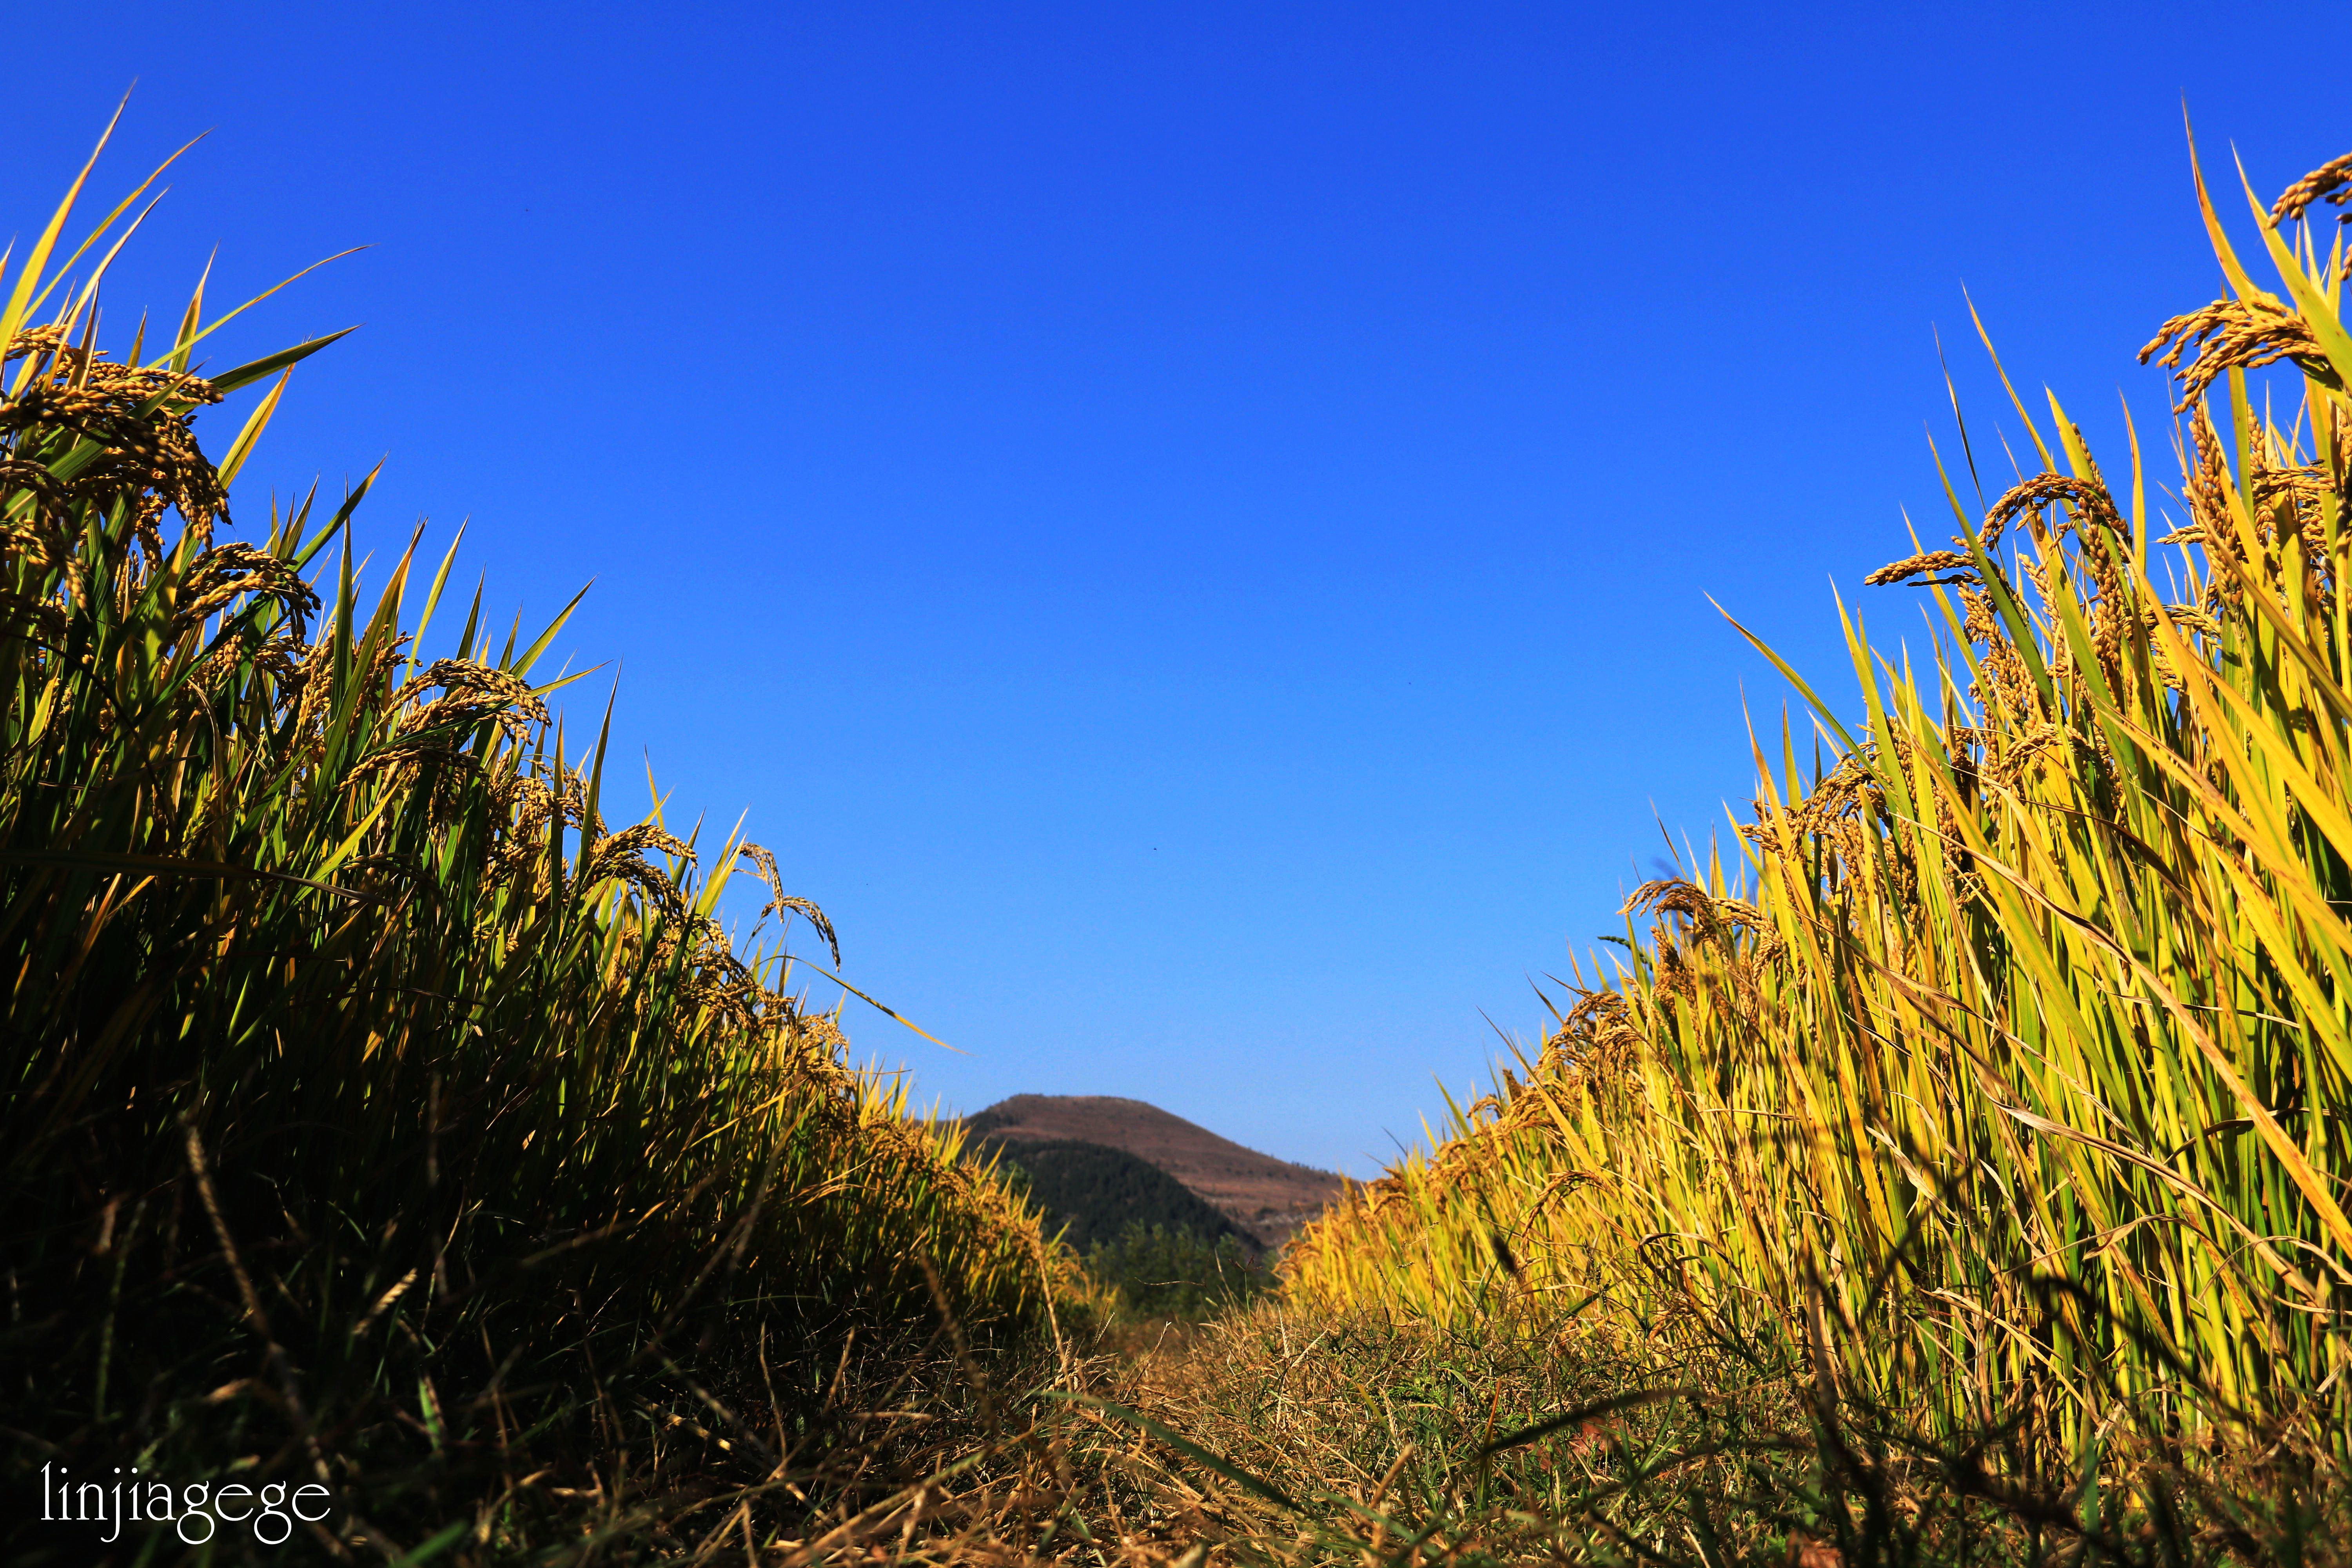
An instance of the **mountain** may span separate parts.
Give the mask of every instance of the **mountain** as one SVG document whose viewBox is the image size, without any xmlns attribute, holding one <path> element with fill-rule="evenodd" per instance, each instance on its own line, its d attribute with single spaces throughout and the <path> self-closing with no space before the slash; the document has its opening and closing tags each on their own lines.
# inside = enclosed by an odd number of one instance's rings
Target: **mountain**
<svg viewBox="0 0 2352 1568">
<path fill-rule="evenodd" d="M 1083 1142 L 1125 1152 L 1168 1174 L 1227 1217 L 1246 1238 L 1269 1250 L 1278 1248 L 1297 1227 L 1314 1216 L 1344 1186 L 1341 1176 L 1260 1153 L 1143 1101 L 1118 1097 L 1021 1095 L 1011 1097 L 965 1120 L 973 1139 L 1008 1145 L 1008 1155 L 1019 1162 L 1023 1145 Z"/>
<path fill-rule="evenodd" d="M 1229 1217 L 1166 1172 L 1120 1149 L 1079 1141 L 1019 1141 L 984 1135 L 974 1140 L 975 1147 L 1002 1155 L 1002 1168 L 1025 1181 L 1030 1195 L 1065 1231 L 1066 1240 L 1079 1251 L 1116 1240 L 1132 1224 L 1190 1234 L 1209 1244 L 1229 1236 L 1252 1255 L 1259 1250 L 1255 1238 L 1243 1233 Z"/>
</svg>

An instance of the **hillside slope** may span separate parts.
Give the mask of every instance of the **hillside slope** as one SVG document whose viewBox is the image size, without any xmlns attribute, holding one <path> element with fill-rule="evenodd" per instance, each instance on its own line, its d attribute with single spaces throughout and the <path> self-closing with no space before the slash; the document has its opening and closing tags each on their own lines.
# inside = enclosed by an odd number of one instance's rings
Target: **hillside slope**
<svg viewBox="0 0 2352 1568">
<path fill-rule="evenodd" d="M 1000 1173 L 1046 1214 L 1049 1233 L 1059 1226 L 1066 1244 L 1079 1251 L 1115 1241 L 1132 1225 L 1189 1234 L 1208 1244 L 1228 1236 L 1254 1254 L 1259 1245 L 1226 1215 L 1167 1172 L 1127 1151 L 1091 1142 L 981 1137 L 967 1145 L 977 1152 L 1001 1152 Z"/>
<path fill-rule="evenodd" d="M 1007 1098 L 966 1120 L 966 1130 L 972 1138 L 1015 1142 L 1086 1142 L 1125 1151 L 1169 1173 L 1231 1218 L 1242 1231 L 1269 1249 L 1279 1248 L 1294 1230 L 1320 1212 L 1344 1187 L 1341 1176 L 1260 1153 L 1143 1101 L 1120 1097 L 1023 1095 Z"/>
</svg>

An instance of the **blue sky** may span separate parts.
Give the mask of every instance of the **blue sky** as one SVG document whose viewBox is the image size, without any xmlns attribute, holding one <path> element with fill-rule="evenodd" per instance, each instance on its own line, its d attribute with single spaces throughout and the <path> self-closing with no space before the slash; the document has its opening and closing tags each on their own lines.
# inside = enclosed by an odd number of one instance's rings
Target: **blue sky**
<svg viewBox="0 0 2352 1568">
<path fill-rule="evenodd" d="M 1238 5 L 135 5 L 97 1 L 44 34 L 4 174 L 11 230 L 37 227 L 125 87 L 139 84 L 99 190 L 124 189 L 178 141 L 210 129 L 111 285 L 110 321 L 174 310 L 215 244 L 218 299 L 357 243 L 369 246 L 258 309 L 222 362 L 357 321 L 364 328 L 301 371 L 237 498 L 250 518 L 278 491 L 387 466 L 361 536 L 388 554 L 423 515 L 441 540 L 461 520 L 491 603 L 541 619 L 593 578 L 559 657 L 617 668 L 616 755 L 722 831 L 739 815 L 839 925 L 850 976 L 969 1054 L 942 1054 L 869 1013 L 848 1018 L 859 1049 L 913 1068 L 921 1096 L 966 1110 L 1018 1091 L 1135 1094 L 1276 1153 L 1368 1174 L 1441 1103 L 1434 1082 L 1475 1089 L 1504 1028 L 1532 1038 L 1543 1015 L 1528 984 L 1616 926 L 1619 899 L 1665 853 L 1659 823 L 1702 841 L 1749 792 L 1742 701 L 1777 714 L 1780 688 L 1707 605 L 1708 594 L 1814 671 L 1839 668 L 1832 579 L 1891 637 L 1917 625 L 1914 602 L 1859 580 L 1906 549 L 1903 508 L 1942 533 L 1926 432 L 1949 426 L 1933 333 L 1940 329 L 1974 418 L 2014 431 L 1969 333 L 1965 285 L 2023 387 L 2053 386 L 2119 466 L 2119 391 L 2162 451 L 2163 388 L 2130 357 L 2159 321 L 2216 289 L 2187 183 L 2183 95 L 2217 176 L 2237 147 L 2263 195 L 2352 144 L 2352 125 L 2280 61 L 2339 56 L 2347 21 L 2309 7 Z"/>
</svg>

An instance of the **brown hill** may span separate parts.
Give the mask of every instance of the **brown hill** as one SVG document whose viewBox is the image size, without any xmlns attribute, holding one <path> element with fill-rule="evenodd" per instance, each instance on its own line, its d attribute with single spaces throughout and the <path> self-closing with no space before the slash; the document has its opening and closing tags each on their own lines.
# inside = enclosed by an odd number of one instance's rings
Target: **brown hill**
<svg viewBox="0 0 2352 1568">
<path fill-rule="evenodd" d="M 1344 1185 L 1341 1176 L 1262 1154 L 1143 1101 L 1118 1097 L 1021 1095 L 1008 1098 L 966 1120 L 972 1136 L 1017 1142 L 1078 1142 L 1119 1149 L 1162 1170 L 1230 1217 L 1234 1224 L 1268 1248 L 1278 1248 L 1297 1227 L 1314 1216 Z"/>
</svg>

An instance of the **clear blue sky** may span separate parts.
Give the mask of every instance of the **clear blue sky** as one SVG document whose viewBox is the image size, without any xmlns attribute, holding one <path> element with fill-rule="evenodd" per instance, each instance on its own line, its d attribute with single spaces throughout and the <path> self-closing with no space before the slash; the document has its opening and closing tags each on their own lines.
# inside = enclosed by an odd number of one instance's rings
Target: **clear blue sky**
<svg viewBox="0 0 2352 1568">
<path fill-rule="evenodd" d="M 2162 389 L 2130 352 L 2216 286 L 2186 183 L 2184 93 L 2217 175 L 2236 143 L 2264 195 L 2352 143 L 2332 75 L 2352 21 L 2312 6 L 704 5 L 133 5 L 60 11 L 18 68 L 5 227 L 36 227 L 123 89 L 140 83 L 100 190 L 120 191 L 178 140 L 210 128 L 110 290 L 121 338 L 137 304 L 173 311 L 215 242 L 220 298 L 354 243 L 371 246 L 266 305 L 221 363 L 356 321 L 365 328 L 299 373 L 238 501 L 390 462 L 361 537 L 389 553 L 422 514 L 529 620 L 595 579 L 564 655 L 618 666 L 617 753 L 723 830 L 739 814 L 838 923 L 851 976 L 970 1054 L 953 1057 L 853 1012 L 858 1047 L 912 1064 L 923 1096 L 967 1110 L 1013 1091 L 1135 1094 L 1276 1153 L 1368 1173 L 1455 1087 L 1482 1079 L 1499 1025 L 1531 1037 L 1543 1017 L 1527 983 L 1615 926 L 1620 894 L 1664 853 L 1657 820 L 1702 840 L 1749 791 L 1741 702 L 1777 712 L 1779 688 L 1707 605 L 1709 593 L 1817 671 L 1838 668 L 1832 578 L 1892 634 L 1917 624 L 1912 599 L 1858 583 L 1906 548 L 1902 507 L 1942 532 L 1923 426 L 1948 424 L 1931 331 L 1940 325 L 1979 419 L 2000 415 L 1967 333 L 1965 284 L 2023 384 L 2055 386 L 2119 463 L 2118 389 L 2161 447 Z"/>
</svg>

